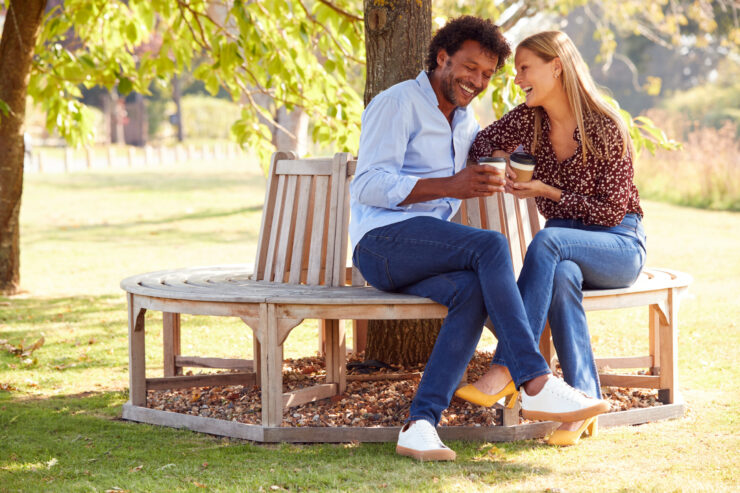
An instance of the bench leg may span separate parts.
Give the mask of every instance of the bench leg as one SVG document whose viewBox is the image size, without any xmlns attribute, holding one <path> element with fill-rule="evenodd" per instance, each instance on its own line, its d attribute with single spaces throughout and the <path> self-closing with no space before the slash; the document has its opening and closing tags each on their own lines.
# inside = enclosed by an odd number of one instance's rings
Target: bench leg
<svg viewBox="0 0 740 493">
<path fill-rule="evenodd" d="M 257 336 L 253 331 L 253 367 L 255 372 L 255 376 L 256 382 L 261 382 L 261 346 Z"/>
<path fill-rule="evenodd" d="M 680 400 L 678 388 L 677 353 L 677 337 L 678 315 L 679 300 L 677 290 L 674 288 L 669 291 L 665 312 L 659 320 L 660 364 L 660 382 L 659 399 L 665 403 L 673 403 Z"/>
<path fill-rule="evenodd" d="M 652 365 L 649 370 L 651 375 L 660 375 L 660 322 L 661 312 L 658 305 L 654 304 L 649 306 L 649 354 L 652 359 Z"/>
<path fill-rule="evenodd" d="M 353 342 L 353 352 L 357 353 L 362 352 L 366 350 L 367 340 L 367 334 L 368 320 L 352 320 Z"/>
<path fill-rule="evenodd" d="M 252 330 L 253 346 L 253 369 L 255 373 L 255 380 L 259 385 L 261 382 L 262 369 L 261 366 L 261 351 L 260 338 L 264 327 L 262 318 L 240 317 L 245 324 Z"/>
<path fill-rule="evenodd" d="M 146 377 L 145 354 L 145 309 L 141 307 L 134 294 L 127 293 L 128 315 L 129 357 L 129 401 L 132 405 L 139 406 L 146 406 Z"/>
<path fill-rule="evenodd" d="M 260 353 L 262 409 L 262 427 L 279 427 L 282 421 L 283 402 L 282 381 L 282 364 L 283 360 L 282 347 L 278 342 L 278 324 L 275 305 L 263 303 L 260 307 L 260 326 L 262 337 Z"/>
<path fill-rule="evenodd" d="M 514 426 L 519 425 L 520 421 L 519 416 L 521 407 L 517 395 L 517 401 L 512 408 L 506 407 L 512 397 L 508 396 L 505 402 L 505 406 L 502 412 L 502 422 L 503 426 Z"/>
<path fill-rule="evenodd" d="M 551 333 L 549 322 L 547 322 L 541 336 L 539 343 L 539 348 L 542 355 L 545 360 L 553 371 L 555 367 L 554 361 L 554 357 L 556 353 L 552 342 Z"/>
<path fill-rule="evenodd" d="M 346 351 L 345 320 L 324 320 L 322 324 L 324 329 L 325 339 L 326 383 L 334 383 L 338 384 L 337 391 L 339 395 L 346 390 Z"/>
<path fill-rule="evenodd" d="M 182 368 L 177 366 L 175 360 L 176 356 L 181 355 L 180 330 L 180 313 L 175 313 L 163 312 L 163 356 L 164 376 L 169 377 L 177 375 L 182 375 Z"/>
</svg>

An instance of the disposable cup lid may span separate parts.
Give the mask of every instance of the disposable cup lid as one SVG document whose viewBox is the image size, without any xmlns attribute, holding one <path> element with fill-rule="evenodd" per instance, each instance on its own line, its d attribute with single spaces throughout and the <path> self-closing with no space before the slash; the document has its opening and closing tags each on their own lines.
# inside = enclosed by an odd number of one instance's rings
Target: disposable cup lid
<svg viewBox="0 0 740 493">
<path fill-rule="evenodd" d="M 503 162 L 504 164 L 507 160 L 503 157 L 493 157 L 487 156 L 489 157 L 482 157 L 478 159 L 478 164 L 485 163 L 498 163 Z"/>
<path fill-rule="evenodd" d="M 535 157 L 528 153 L 522 152 L 515 152 L 510 155 L 510 160 L 512 163 L 515 162 L 519 164 L 532 166 L 536 165 L 536 161 Z"/>
</svg>

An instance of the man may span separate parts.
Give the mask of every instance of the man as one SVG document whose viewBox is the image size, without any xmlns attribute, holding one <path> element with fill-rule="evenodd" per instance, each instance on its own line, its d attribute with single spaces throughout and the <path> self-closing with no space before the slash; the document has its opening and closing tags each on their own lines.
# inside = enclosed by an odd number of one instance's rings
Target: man
<svg viewBox="0 0 740 493">
<path fill-rule="evenodd" d="M 459 207 L 461 199 L 491 195 L 504 189 L 505 182 L 490 165 L 464 166 L 470 146 L 480 127 L 466 106 L 485 89 L 494 73 L 503 65 L 511 51 L 500 30 L 489 21 L 466 16 L 451 21 L 436 33 L 430 45 L 426 70 L 415 79 L 397 84 L 374 98 L 363 113 L 357 172 L 351 187 L 351 217 L 350 230 L 354 263 L 369 283 L 380 290 L 406 293 L 431 298 L 449 309 L 411 406 L 409 419 L 399 434 L 397 453 L 423 460 L 454 460 L 456 454 L 441 442 L 435 428 L 476 348 L 487 315 L 493 322 L 500 343 L 517 357 L 510 369 L 514 381 L 492 399 L 515 394 L 521 385 L 523 412 L 540 419 L 559 419 L 566 415 L 591 416 L 607 410 L 606 402 L 587 398 L 552 376 L 533 338 L 513 274 L 507 243 L 500 233 L 472 228 L 449 222 Z"/>
</svg>

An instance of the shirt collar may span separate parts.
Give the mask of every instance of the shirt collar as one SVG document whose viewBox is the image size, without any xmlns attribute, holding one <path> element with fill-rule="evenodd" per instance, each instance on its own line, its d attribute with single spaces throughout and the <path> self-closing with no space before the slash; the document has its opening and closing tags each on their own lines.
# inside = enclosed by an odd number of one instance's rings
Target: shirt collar
<svg viewBox="0 0 740 493">
<path fill-rule="evenodd" d="M 432 86 L 428 75 L 426 71 L 422 70 L 417 77 L 416 80 L 419 85 L 424 96 L 435 108 L 439 108 L 439 102 L 436 94 Z M 453 111 L 453 120 L 457 119 L 458 117 L 467 115 L 468 107 L 461 107 L 457 106 Z"/>
</svg>

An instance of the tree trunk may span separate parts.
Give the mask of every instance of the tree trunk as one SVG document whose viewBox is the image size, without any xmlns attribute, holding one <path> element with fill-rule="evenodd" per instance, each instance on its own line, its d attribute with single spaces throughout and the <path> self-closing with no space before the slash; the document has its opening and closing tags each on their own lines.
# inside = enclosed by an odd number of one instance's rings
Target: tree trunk
<svg viewBox="0 0 740 493">
<path fill-rule="evenodd" d="M 0 47 L 0 100 L 7 104 L 10 110 L 8 115 L 0 114 L 0 294 L 12 294 L 18 291 L 20 281 L 19 262 L 19 216 L 23 183 L 24 148 L 23 131 L 27 91 L 33 54 L 40 29 L 42 18 L 46 5 L 46 0 L 11 0 L 6 3 L 7 9 Z"/>
<path fill-rule="evenodd" d="M 308 115 L 300 108 L 296 107 L 290 112 L 283 106 L 277 109 L 276 122 L 290 132 L 292 136 L 272 124 L 271 128 L 273 135 L 273 143 L 276 149 L 282 151 L 294 151 L 300 156 L 304 156 L 307 151 L 308 121 Z"/>
<path fill-rule="evenodd" d="M 175 123 L 177 130 L 177 138 L 178 142 L 183 142 L 184 138 L 184 124 L 182 116 L 181 99 L 181 79 L 176 75 L 174 75 L 172 80 L 173 88 L 172 96 L 176 107 L 175 119 Z"/>
<path fill-rule="evenodd" d="M 431 0 L 405 0 L 390 2 L 378 2 L 374 0 L 364 0 L 365 37 L 367 66 L 367 73 L 364 100 L 365 106 L 381 91 L 397 83 L 410 79 L 414 79 L 423 68 L 427 50 L 431 39 Z"/>
<path fill-rule="evenodd" d="M 366 40 L 367 75 L 364 99 L 366 105 L 381 91 L 399 82 L 415 78 L 423 68 L 427 50 L 431 39 L 431 0 L 405 0 L 394 2 L 377 2 L 373 0 L 364 0 Z M 441 325 L 439 320 L 373 321 L 368 322 L 366 358 L 390 363 L 407 365 L 425 363 L 430 355 Z"/>
</svg>

